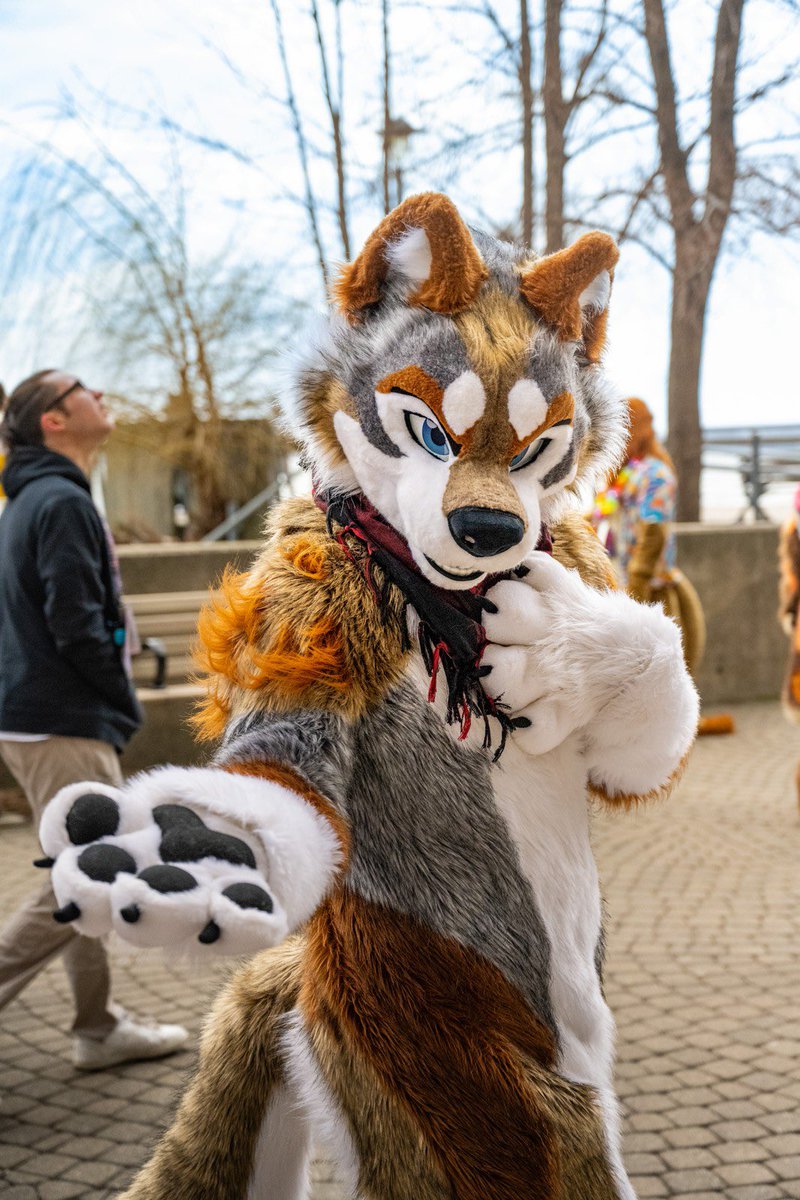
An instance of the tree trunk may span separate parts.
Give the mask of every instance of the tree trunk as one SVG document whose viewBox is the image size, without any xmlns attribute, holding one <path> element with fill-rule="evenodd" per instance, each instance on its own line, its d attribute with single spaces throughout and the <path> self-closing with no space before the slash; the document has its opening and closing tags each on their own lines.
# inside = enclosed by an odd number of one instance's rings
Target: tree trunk
<svg viewBox="0 0 800 1200">
<path fill-rule="evenodd" d="M 534 126 L 532 68 L 532 52 L 528 0 L 520 0 L 520 45 L 518 70 L 519 74 L 522 111 L 522 145 L 523 153 L 522 176 L 522 210 L 521 233 L 523 244 L 528 247 L 533 247 L 534 233 Z"/>
<path fill-rule="evenodd" d="M 391 208 L 390 191 L 390 165 L 391 143 L 390 131 L 391 113 L 390 70 L 389 27 L 389 0 L 382 0 L 383 79 L 383 120 L 382 165 L 383 200 L 384 214 L 388 214 Z"/>
<path fill-rule="evenodd" d="M 682 147 L 679 132 L 678 107 L 663 0 L 643 0 L 644 28 L 656 88 L 658 134 L 663 178 L 668 199 L 675 246 L 668 390 L 669 444 L 678 472 L 678 520 L 700 520 L 701 436 L 699 390 L 705 320 L 711 283 L 731 205 L 736 173 L 736 150 L 734 124 L 736 72 L 744 0 L 720 0 L 714 46 L 714 62 L 710 91 L 709 164 L 702 219 L 696 219 L 696 197 L 688 175 L 688 152 Z"/>
<path fill-rule="evenodd" d="M 564 240 L 564 177 L 566 166 L 565 135 L 567 108 L 563 96 L 561 53 L 561 20 L 562 0 L 545 0 L 544 82 L 543 86 L 546 150 L 546 189 L 545 212 L 546 239 L 545 252 L 552 253 L 562 248 Z"/>
<path fill-rule="evenodd" d="M 676 246 L 676 258 L 673 280 L 671 312 L 671 335 L 668 380 L 668 447 L 675 463 L 678 479 L 677 520 L 682 521 L 696 521 L 700 520 L 701 437 L 699 393 L 705 323 L 712 271 L 700 261 L 702 256 L 695 247 L 696 237 L 689 236 Z"/>
</svg>

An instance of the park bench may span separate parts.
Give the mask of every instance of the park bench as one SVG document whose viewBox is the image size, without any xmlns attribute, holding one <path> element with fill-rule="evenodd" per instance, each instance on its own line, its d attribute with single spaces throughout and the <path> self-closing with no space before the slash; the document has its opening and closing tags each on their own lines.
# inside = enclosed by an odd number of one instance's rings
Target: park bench
<svg viewBox="0 0 800 1200">
<path fill-rule="evenodd" d="M 208 588 L 197 591 L 158 593 L 144 593 L 126 596 L 126 601 L 132 608 L 143 650 L 133 661 L 134 680 L 138 688 L 163 687 L 187 683 L 194 672 L 191 649 L 195 637 L 199 611 L 209 598 Z"/>
</svg>

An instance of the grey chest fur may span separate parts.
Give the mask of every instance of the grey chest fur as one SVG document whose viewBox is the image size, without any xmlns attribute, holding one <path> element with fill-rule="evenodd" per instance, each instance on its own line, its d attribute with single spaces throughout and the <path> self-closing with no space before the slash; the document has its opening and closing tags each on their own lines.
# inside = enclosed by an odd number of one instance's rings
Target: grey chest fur
<svg viewBox="0 0 800 1200">
<path fill-rule="evenodd" d="M 493 799 L 492 775 L 503 766 L 492 767 L 484 755 L 457 745 L 413 684 L 403 684 L 391 693 L 376 712 L 363 719 L 355 729 L 352 768 L 345 803 L 353 838 L 349 884 L 366 899 L 418 918 L 437 932 L 455 938 L 490 960 L 517 986 L 542 1020 L 555 1032 L 548 990 L 550 946 L 530 885 L 522 871 L 515 845 Z"/>
</svg>

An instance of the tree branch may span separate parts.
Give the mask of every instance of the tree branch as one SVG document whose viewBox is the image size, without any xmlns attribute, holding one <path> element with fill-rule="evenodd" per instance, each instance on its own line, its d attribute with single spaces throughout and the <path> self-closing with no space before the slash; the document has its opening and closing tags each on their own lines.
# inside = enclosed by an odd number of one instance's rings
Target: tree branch
<svg viewBox="0 0 800 1200">
<path fill-rule="evenodd" d="M 678 129 L 677 104 L 666 23 L 662 0 L 643 0 L 646 39 L 655 82 L 658 137 L 665 185 L 676 229 L 686 229 L 694 225 L 693 208 L 694 196 L 688 180 L 685 154 L 680 144 Z"/>
<path fill-rule="evenodd" d="M 329 275 L 317 213 L 317 203 L 310 175 L 307 146 L 289 65 L 280 9 L 278 0 L 269 0 L 275 22 L 277 43 L 283 71 L 288 105 L 295 134 L 303 179 L 305 196 L 304 202 L 326 295 L 329 284 Z"/>
<path fill-rule="evenodd" d="M 351 254 L 347 215 L 345 164 L 342 119 L 341 73 L 342 67 L 340 55 L 339 94 L 335 103 L 332 93 L 326 50 L 317 0 L 312 0 L 311 10 L 320 57 L 323 92 L 331 124 L 337 185 L 337 213 L 340 235 L 345 258 L 349 259 Z M 338 24 L 339 2 L 335 0 Z M 337 43 L 341 50 L 341 41 Z"/>
<path fill-rule="evenodd" d="M 721 240 L 730 207 L 736 176 L 736 150 L 734 128 L 734 109 L 737 59 L 741 38 L 742 11 L 744 0 L 721 0 L 718 16 L 714 50 L 714 60 L 710 90 L 710 151 L 707 189 L 703 222 L 711 231 L 717 246 Z"/>
</svg>

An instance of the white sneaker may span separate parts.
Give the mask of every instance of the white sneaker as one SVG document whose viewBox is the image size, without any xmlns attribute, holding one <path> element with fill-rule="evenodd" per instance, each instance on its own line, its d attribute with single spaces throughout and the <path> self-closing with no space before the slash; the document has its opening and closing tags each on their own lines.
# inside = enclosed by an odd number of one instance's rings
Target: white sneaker
<svg viewBox="0 0 800 1200">
<path fill-rule="evenodd" d="M 126 1062 L 163 1057 L 183 1048 L 190 1035 L 183 1026 L 167 1024 L 148 1025 L 136 1022 L 126 1014 L 119 1019 L 114 1029 L 102 1041 L 79 1035 L 74 1038 L 72 1056 L 74 1065 L 80 1070 L 99 1070 Z"/>
</svg>

